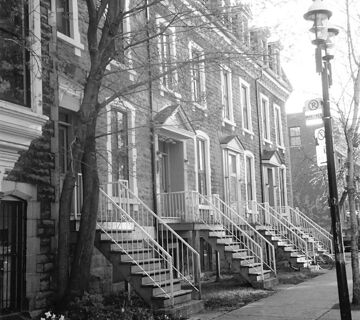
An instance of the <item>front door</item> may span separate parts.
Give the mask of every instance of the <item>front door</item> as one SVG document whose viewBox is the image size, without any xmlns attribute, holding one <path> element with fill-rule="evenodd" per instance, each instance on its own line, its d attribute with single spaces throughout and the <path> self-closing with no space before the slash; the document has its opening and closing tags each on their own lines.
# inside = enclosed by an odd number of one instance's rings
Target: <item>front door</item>
<svg viewBox="0 0 360 320">
<path fill-rule="evenodd" d="M 275 198 L 275 191 L 274 172 L 274 168 L 266 167 L 265 168 L 265 193 L 265 202 L 268 202 L 270 206 L 274 206 L 275 204 L 276 199 Z"/>
<path fill-rule="evenodd" d="M 172 141 L 159 140 L 159 157 L 160 155 L 159 163 L 160 193 L 177 192 L 184 191 L 184 183 L 185 179 L 184 166 L 184 155 L 183 142 L 171 140 Z"/>
<path fill-rule="evenodd" d="M 25 203 L 11 198 L 4 200 L 0 200 L 0 314 L 5 313 L 19 311 L 24 307 L 25 289 L 25 241 L 26 237 L 25 232 Z"/>
</svg>

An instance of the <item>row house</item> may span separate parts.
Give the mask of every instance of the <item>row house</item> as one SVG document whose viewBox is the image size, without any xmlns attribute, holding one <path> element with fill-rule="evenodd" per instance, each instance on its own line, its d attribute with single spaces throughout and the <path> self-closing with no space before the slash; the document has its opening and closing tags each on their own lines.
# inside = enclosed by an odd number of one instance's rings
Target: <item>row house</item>
<svg viewBox="0 0 360 320">
<path fill-rule="evenodd" d="M 269 30 L 251 27 L 251 3 L 247 1 L 225 1 L 165 0 L 155 4 L 145 0 L 140 2 L 123 1 L 123 18 L 119 35 L 115 40 L 115 55 L 107 65 L 99 100 L 108 102 L 97 118 L 97 159 L 101 184 L 97 230 L 92 265 L 92 282 L 88 288 L 106 292 L 121 289 L 126 281 L 150 306 L 185 316 L 201 308 L 201 272 L 215 270 L 228 270 L 239 273 L 254 286 L 269 288 L 276 283 L 277 256 L 288 254 L 287 261 L 305 267 L 316 253 L 297 228 L 305 225 L 324 247 L 329 250 L 329 235 L 321 232 L 298 211 L 293 209 L 285 103 L 291 91 L 291 86 L 281 66 L 279 42 L 269 42 Z M 0 310 L 8 312 L 41 310 L 49 304 L 54 292 L 56 237 L 60 194 L 65 173 L 71 163 L 71 149 L 90 60 L 87 45 L 88 16 L 86 2 L 82 0 L 40 0 L 30 2 L 16 0 L 16 4 L 24 13 L 22 36 L 28 32 L 37 36 L 28 44 L 19 46 L 19 56 L 10 55 L 6 44 L 1 54 L 0 112 L 6 112 L 6 126 L 1 126 L 1 172 L 3 179 L 1 192 L 0 259 L 5 271 L 1 278 Z M 81 213 L 82 189 L 82 176 L 79 172 L 72 205 L 74 232 Z M 15 213 L 14 203 L 22 206 L 21 224 L 23 231 L 21 240 L 13 238 Z M 9 13 L 1 17 L 1 22 L 10 27 L 9 18 L 17 26 L 19 18 Z M 23 248 L 10 260 L 9 249 L 22 242 Z M 0 12 L 15 12 L 9 3 L 2 1 Z M 18 150 L 27 150 L 17 160 Z M 13 158 L 3 166 L 10 152 Z M 17 79 L 13 79 L 14 69 L 16 65 Z M 24 64 L 23 69 L 17 67 L 19 61 Z"/>
</svg>

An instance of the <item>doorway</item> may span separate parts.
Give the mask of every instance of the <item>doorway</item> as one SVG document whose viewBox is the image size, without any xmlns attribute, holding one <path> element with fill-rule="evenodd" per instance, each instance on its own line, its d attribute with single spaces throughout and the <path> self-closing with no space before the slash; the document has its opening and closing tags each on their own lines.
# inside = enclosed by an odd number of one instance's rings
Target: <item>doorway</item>
<svg viewBox="0 0 360 320">
<path fill-rule="evenodd" d="M 184 191 L 185 185 L 184 158 L 184 149 L 183 142 L 170 139 L 162 140 L 164 139 L 159 139 L 159 143 L 158 147 L 159 153 L 159 171 L 160 189 L 160 193 L 166 193 L 173 192 Z"/>
<path fill-rule="evenodd" d="M 274 206 L 276 202 L 275 191 L 276 186 L 275 185 L 274 168 L 269 167 L 265 167 L 265 182 L 264 180 L 265 186 L 265 202 L 268 202 L 270 206 Z"/>
<path fill-rule="evenodd" d="M 25 213 L 26 207 L 25 202 L 23 202 L 11 197 L 0 200 L 0 313 L 5 313 L 21 311 L 24 307 L 25 295 L 25 246 L 26 234 Z"/>
</svg>

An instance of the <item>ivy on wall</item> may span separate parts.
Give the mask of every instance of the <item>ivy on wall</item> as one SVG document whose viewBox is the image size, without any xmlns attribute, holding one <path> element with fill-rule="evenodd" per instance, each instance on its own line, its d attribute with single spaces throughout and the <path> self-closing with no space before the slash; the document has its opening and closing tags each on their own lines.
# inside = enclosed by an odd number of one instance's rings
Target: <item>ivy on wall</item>
<svg viewBox="0 0 360 320">
<path fill-rule="evenodd" d="M 20 152 L 20 156 L 13 169 L 6 178 L 7 180 L 30 183 L 38 186 L 39 192 L 39 200 L 44 199 L 52 201 L 54 200 L 54 188 L 51 179 L 51 170 L 53 170 L 55 166 L 54 159 L 54 155 L 51 151 L 50 142 L 54 132 L 52 121 L 48 121 L 44 126 L 40 137 L 32 141 L 28 150 Z"/>
</svg>

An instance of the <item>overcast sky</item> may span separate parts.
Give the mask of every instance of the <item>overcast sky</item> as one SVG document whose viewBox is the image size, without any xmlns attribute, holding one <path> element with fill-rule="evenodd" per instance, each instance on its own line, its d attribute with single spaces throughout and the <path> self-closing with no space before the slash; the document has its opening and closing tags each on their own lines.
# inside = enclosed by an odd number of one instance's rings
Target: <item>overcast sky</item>
<svg viewBox="0 0 360 320">
<path fill-rule="evenodd" d="M 294 91 L 287 103 L 287 112 L 301 112 L 306 100 L 322 96 L 320 76 L 315 72 L 315 60 L 314 56 L 315 46 L 311 44 L 312 37 L 309 31 L 313 23 L 304 20 L 303 15 L 308 9 L 313 2 L 310 0 L 275 0 L 271 1 L 253 0 L 254 24 L 260 26 L 268 26 L 272 28 L 273 37 L 280 40 L 283 46 L 282 57 L 282 64 L 285 71 L 294 88 Z M 332 62 L 334 73 L 335 82 L 340 79 L 342 84 L 348 81 L 348 74 L 344 69 L 346 60 L 343 54 L 338 50 L 346 48 L 346 42 L 343 40 L 345 35 L 343 31 L 342 36 L 337 37 L 338 42 L 335 52 L 335 58 Z M 345 28 L 346 24 L 343 0 L 327 0 L 331 6 L 333 13 L 329 23 L 336 25 L 341 28 Z M 354 22 L 359 22 L 359 17 L 354 12 L 360 12 L 360 0 L 353 0 L 352 11 L 354 14 Z M 342 91 L 339 85 L 334 84 L 330 92 L 332 98 L 340 96 Z M 360 34 L 356 33 L 358 40 L 360 43 Z M 258 3 L 265 3 L 265 8 L 261 5 Z M 275 5 L 271 4 L 273 1 Z"/>
</svg>

